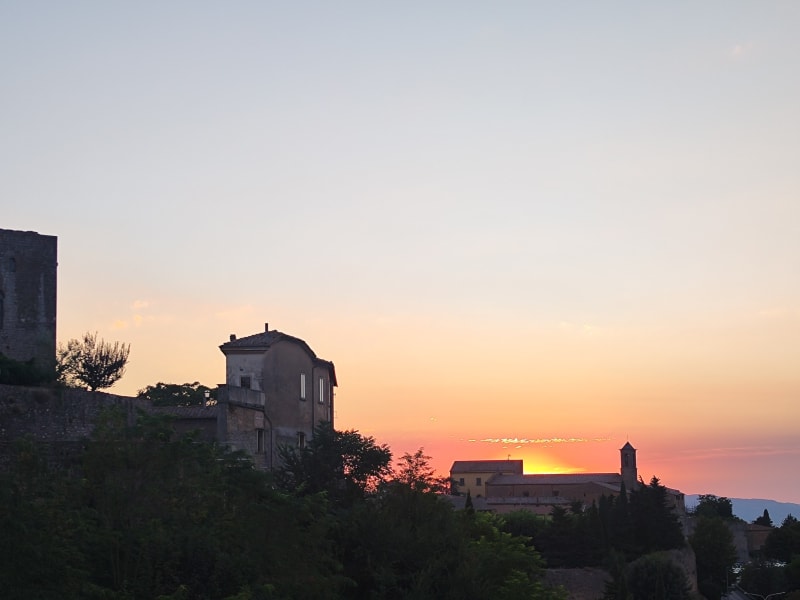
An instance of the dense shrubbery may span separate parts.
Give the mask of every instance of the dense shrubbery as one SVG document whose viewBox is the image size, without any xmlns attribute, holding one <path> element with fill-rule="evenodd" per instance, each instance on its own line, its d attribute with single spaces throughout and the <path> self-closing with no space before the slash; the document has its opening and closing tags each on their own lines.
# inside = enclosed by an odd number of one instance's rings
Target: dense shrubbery
<svg viewBox="0 0 800 600">
<path fill-rule="evenodd" d="M 581 503 L 574 503 L 569 510 L 557 506 L 547 517 L 538 516 L 526 511 L 517 511 L 505 516 L 504 531 L 530 537 L 534 546 L 541 552 L 550 567 L 579 567 L 603 565 L 612 552 L 622 556 L 630 561 L 649 553 L 683 547 L 684 540 L 678 518 L 667 502 L 666 490 L 655 476 L 649 484 L 629 493 L 624 492 L 617 497 L 602 497 L 598 505 L 593 505 L 584 510 Z"/>
<path fill-rule="evenodd" d="M 52 472 L 39 458 L 36 446 L 24 442 L 17 446 L 13 471 L 0 475 L 0 526 L 4 535 L 0 550 L 0 586 L 6 599 L 40 598 L 167 599 L 209 598 L 230 600 L 356 598 L 503 598 L 559 599 L 559 594 L 545 588 L 541 580 L 542 560 L 526 540 L 502 531 L 499 518 L 452 509 L 447 501 L 428 490 L 433 481 L 421 452 L 406 459 L 399 477 L 387 469 L 391 455 L 369 438 L 350 432 L 320 431 L 293 464 L 297 472 L 283 471 L 277 479 L 255 469 L 248 457 L 187 437 L 175 438 L 167 421 L 142 414 L 134 427 L 128 427 L 122 414 L 106 413 L 86 445 L 80 473 Z M 313 489 L 303 477 L 327 465 L 337 473 Z M 376 460 L 368 464 L 358 463 L 364 455 Z"/>
<path fill-rule="evenodd" d="M 659 551 L 682 548 L 685 543 L 677 516 L 668 504 L 666 490 L 654 476 L 649 485 L 643 485 L 628 494 L 624 489 L 618 497 L 602 497 L 600 502 L 585 509 L 580 502 L 573 503 L 569 510 L 557 507 L 546 517 L 520 510 L 506 515 L 503 521 L 503 529 L 507 532 L 528 537 L 550 567 L 575 567 L 604 566 L 614 578 L 606 588 L 604 597 L 610 600 L 634 598 L 647 597 L 686 598 L 688 593 L 686 574 Z"/>
<path fill-rule="evenodd" d="M 229 600 L 339 598 L 499 598 L 557 599 L 562 595 L 543 586 L 543 567 L 604 566 L 614 576 L 604 596 L 611 599 L 642 595 L 685 598 L 685 575 L 660 552 L 685 545 L 676 516 L 667 504 L 666 491 L 657 479 L 617 498 L 605 497 L 596 505 L 554 509 L 546 518 L 522 511 L 502 516 L 456 510 L 438 493 L 448 482 L 435 476 L 423 451 L 404 455 L 395 471 L 389 448 L 355 432 L 320 426 L 304 449 L 284 449 L 283 468 L 272 475 L 256 470 L 249 457 L 188 437 L 176 437 L 167 420 L 143 413 L 131 428 L 122 414 L 109 412 L 97 423 L 92 439 L 87 441 L 78 473 L 48 470 L 33 443 L 18 443 L 13 471 L 0 475 L 0 524 L 4 538 L 0 551 L 0 587 L 8 598 L 217 598 Z M 795 554 L 796 521 L 789 520 L 767 543 L 774 555 Z M 693 540 L 700 554 L 724 557 L 725 544 L 710 552 L 700 549 L 704 539 L 716 538 L 715 517 L 709 520 L 709 535 L 699 526 Z"/>
<path fill-rule="evenodd" d="M 761 560 L 746 566 L 741 575 L 740 586 L 749 592 L 763 596 L 788 591 L 793 593 L 787 595 L 783 598 L 800 598 L 800 522 L 793 515 L 788 515 L 781 525 L 773 529 L 768 536 L 763 550 Z"/>
<path fill-rule="evenodd" d="M 0 352 L 0 384 L 28 386 L 40 385 L 46 383 L 50 383 L 54 381 L 56 377 L 55 371 L 42 368 L 32 359 L 25 361 L 19 361 L 8 357 Z"/>
</svg>

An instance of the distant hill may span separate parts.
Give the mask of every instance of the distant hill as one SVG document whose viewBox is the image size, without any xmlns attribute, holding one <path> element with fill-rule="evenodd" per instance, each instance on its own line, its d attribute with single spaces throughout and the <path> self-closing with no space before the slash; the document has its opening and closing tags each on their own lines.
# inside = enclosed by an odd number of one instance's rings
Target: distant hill
<svg viewBox="0 0 800 600">
<path fill-rule="evenodd" d="M 752 522 L 757 518 L 763 515 L 764 508 L 768 510 L 770 518 L 775 526 L 780 526 L 787 515 L 790 514 L 800 519 L 800 504 L 780 502 L 764 499 L 749 499 L 729 498 L 732 503 L 734 515 L 748 522 Z M 698 503 L 699 495 L 685 495 L 685 502 L 687 509 L 695 507 Z"/>
</svg>

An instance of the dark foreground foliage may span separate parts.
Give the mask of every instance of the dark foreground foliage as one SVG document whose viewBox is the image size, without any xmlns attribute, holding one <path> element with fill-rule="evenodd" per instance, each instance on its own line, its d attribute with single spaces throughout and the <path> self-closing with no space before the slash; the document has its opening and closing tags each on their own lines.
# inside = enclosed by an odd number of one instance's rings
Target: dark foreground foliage
<svg viewBox="0 0 800 600">
<path fill-rule="evenodd" d="M 6 356 L 0 352 L 0 384 L 26 386 L 33 386 L 51 383 L 55 381 L 56 375 L 54 370 L 41 367 L 34 359 L 23 361 L 19 361 Z"/>
<path fill-rule="evenodd" d="M 355 451 L 338 475 L 353 478 L 350 485 L 339 476 L 324 478 L 325 485 L 314 487 L 303 484 L 303 472 L 281 474 L 282 488 L 267 474 L 254 469 L 248 457 L 187 437 L 176 438 L 167 421 L 142 414 L 134 427 L 128 426 L 120 413 L 106 413 L 83 452 L 80 474 L 48 470 L 34 443 L 18 444 L 13 470 L 0 475 L 0 589 L 6 599 L 94 598 L 101 599 L 219 599 L 242 600 L 370 598 L 438 598 L 557 599 L 563 596 L 542 586 L 542 559 L 525 538 L 502 531 L 498 518 L 454 509 L 431 489 L 423 454 L 409 456 L 399 478 L 380 464 L 391 457 L 379 446 L 349 431 L 343 440 L 333 431 L 321 435 L 319 451 L 342 449 Z M 365 471 L 353 462 L 361 449 L 376 461 Z M 342 465 L 341 460 L 319 457 L 319 464 Z M 313 457 L 305 456 L 307 468 L 318 467 Z"/>
</svg>

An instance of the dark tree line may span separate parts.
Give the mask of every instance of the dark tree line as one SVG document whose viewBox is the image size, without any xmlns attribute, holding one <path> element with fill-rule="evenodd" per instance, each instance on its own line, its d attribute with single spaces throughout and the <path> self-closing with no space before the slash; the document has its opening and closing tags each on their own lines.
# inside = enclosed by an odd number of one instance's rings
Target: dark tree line
<svg viewBox="0 0 800 600">
<path fill-rule="evenodd" d="M 682 548 L 685 544 L 680 523 L 668 500 L 666 488 L 654 477 L 647 486 L 643 483 L 630 493 L 623 487 L 619 496 L 602 496 L 598 503 L 585 508 L 580 502 L 574 502 L 569 508 L 555 507 L 547 517 L 521 510 L 505 515 L 503 529 L 514 534 L 528 537 L 531 543 L 542 555 L 549 567 L 605 567 L 613 577 L 605 592 L 605 598 L 611 600 L 644 597 L 689 598 L 689 589 L 686 574 L 665 555 L 664 551 Z"/>
<path fill-rule="evenodd" d="M 645 554 L 682 547 L 685 542 L 678 518 L 668 501 L 666 489 L 655 476 L 648 485 L 643 485 L 628 493 L 624 488 L 618 496 L 603 496 L 598 503 L 585 509 L 580 502 L 573 503 L 570 508 L 555 507 L 546 519 L 523 510 L 505 516 L 505 529 L 515 534 L 528 536 L 552 567 L 578 567 L 603 565 L 612 553 L 633 560 Z"/>
<path fill-rule="evenodd" d="M 441 482 L 432 475 L 423 452 L 404 456 L 395 473 L 388 448 L 353 431 L 340 432 L 321 426 L 305 451 L 285 453 L 286 467 L 274 477 L 255 469 L 249 457 L 190 437 L 176 437 L 167 420 L 144 414 L 130 427 L 121 413 L 105 413 L 78 462 L 58 471 L 48 467 L 35 443 L 18 443 L 12 469 L 0 475 L 0 587 L 4 598 L 195 599 L 259 600 L 263 599 L 438 598 L 558 599 L 562 596 L 542 584 L 543 561 L 526 539 L 502 531 L 500 518 L 456 509 L 434 491 Z"/>
<path fill-rule="evenodd" d="M 740 586 L 747 591 L 764 597 L 768 595 L 783 592 L 789 592 L 784 596 L 780 597 L 789 600 L 800 600 L 800 521 L 790 514 L 784 520 L 780 527 L 775 527 L 768 536 L 760 556 L 744 568 L 741 574 Z"/>
</svg>

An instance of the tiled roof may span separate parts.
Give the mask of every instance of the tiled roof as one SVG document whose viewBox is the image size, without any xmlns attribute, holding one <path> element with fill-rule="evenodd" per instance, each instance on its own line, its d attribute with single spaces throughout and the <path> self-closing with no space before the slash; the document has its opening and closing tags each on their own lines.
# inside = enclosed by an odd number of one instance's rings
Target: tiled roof
<svg viewBox="0 0 800 600">
<path fill-rule="evenodd" d="M 451 473 L 494 472 L 504 472 L 521 474 L 523 470 L 523 460 L 476 460 L 474 461 L 455 461 L 450 470 Z"/>
<path fill-rule="evenodd" d="M 306 345 L 304 341 L 282 333 L 276 330 L 272 330 L 234 339 L 221 345 L 220 349 L 245 348 L 268 348 L 275 343 L 283 340 L 299 342 Z"/>
<path fill-rule="evenodd" d="M 331 374 L 331 382 L 333 386 L 338 385 L 336 380 L 335 369 L 333 362 L 322 359 L 317 356 L 304 340 L 281 332 L 277 330 L 270 330 L 247 336 L 233 339 L 219 346 L 220 350 L 227 355 L 227 351 L 246 350 L 267 350 L 276 343 L 283 341 L 292 342 L 301 345 L 313 358 L 316 364 L 328 368 Z"/>
<path fill-rule="evenodd" d="M 617 473 L 581 473 L 577 474 L 536 474 L 514 475 L 500 475 L 493 477 L 489 483 L 492 485 L 520 485 L 524 484 L 533 485 L 537 484 L 548 485 L 583 484 L 590 483 L 618 485 L 622 480 L 621 475 Z"/>
</svg>

